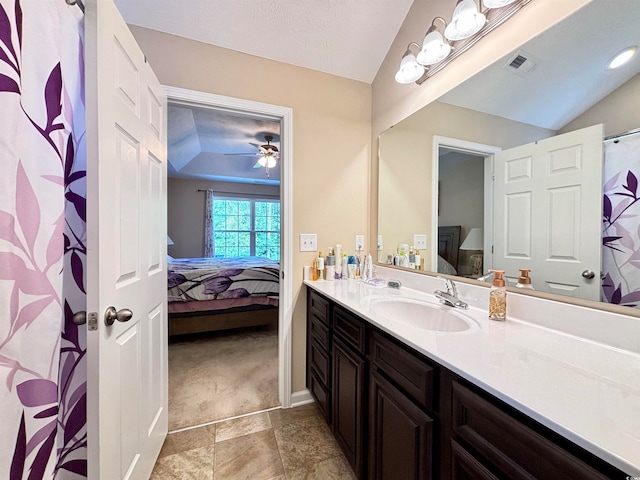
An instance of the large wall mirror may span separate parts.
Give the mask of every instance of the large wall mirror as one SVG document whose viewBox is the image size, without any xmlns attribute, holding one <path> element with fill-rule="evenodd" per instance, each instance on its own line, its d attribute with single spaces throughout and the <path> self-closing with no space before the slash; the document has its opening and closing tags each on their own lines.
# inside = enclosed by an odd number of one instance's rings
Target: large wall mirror
<svg viewBox="0 0 640 480">
<path fill-rule="evenodd" d="M 377 262 L 385 264 L 407 245 L 419 248 L 424 270 L 483 280 L 489 268 L 503 268 L 511 286 L 517 281 L 520 267 L 530 269 L 536 291 L 628 306 L 640 304 L 640 215 L 634 218 L 629 209 L 640 198 L 640 134 L 624 134 L 640 129 L 640 52 L 619 69 L 607 68 L 614 55 L 629 47 L 640 46 L 640 9 L 636 0 L 594 0 L 581 9 L 379 136 L 378 233 L 382 245 Z M 621 162 L 617 172 L 607 172 L 607 166 L 620 151 L 636 161 Z M 429 88 L 428 80 L 421 88 Z"/>
</svg>

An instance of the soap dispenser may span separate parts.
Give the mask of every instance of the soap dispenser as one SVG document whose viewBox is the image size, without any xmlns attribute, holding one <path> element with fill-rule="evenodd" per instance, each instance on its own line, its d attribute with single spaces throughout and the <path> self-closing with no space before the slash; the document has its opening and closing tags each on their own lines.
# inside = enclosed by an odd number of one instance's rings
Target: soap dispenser
<svg viewBox="0 0 640 480">
<path fill-rule="evenodd" d="M 520 268 L 520 276 L 517 283 L 516 283 L 515 287 L 523 289 L 534 290 L 534 288 L 531 283 L 531 279 L 529 276 L 530 269 Z"/>
<path fill-rule="evenodd" d="M 488 270 L 494 273 L 494 279 L 491 286 L 489 296 L 489 319 L 502 321 L 506 320 L 506 289 L 505 282 L 503 278 L 504 272 L 503 270 Z"/>
</svg>

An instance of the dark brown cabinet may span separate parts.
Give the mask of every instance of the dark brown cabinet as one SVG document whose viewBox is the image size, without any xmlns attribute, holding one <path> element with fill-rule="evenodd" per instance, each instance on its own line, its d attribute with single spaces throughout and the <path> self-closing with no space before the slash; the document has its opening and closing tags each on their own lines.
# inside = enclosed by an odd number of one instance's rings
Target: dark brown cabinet
<svg viewBox="0 0 640 480">
<path fill-rule="evenodd" d="M 307 291 L 307 385 L 357 476 L 377 480 L 437 479 L 441 480 L 552 479 L 561 478 L 587 480 L 625 478 L 625 474 L 401 342 L 311 289 Z"/>
<path fill-rule="evenodd" d="M 379 373 L 371 371 L 369 414 L 369 478 L 378 480 L 387 479 L 432 479 L 433 420 L 403 393 L 396 388 Z"/>
</svg>

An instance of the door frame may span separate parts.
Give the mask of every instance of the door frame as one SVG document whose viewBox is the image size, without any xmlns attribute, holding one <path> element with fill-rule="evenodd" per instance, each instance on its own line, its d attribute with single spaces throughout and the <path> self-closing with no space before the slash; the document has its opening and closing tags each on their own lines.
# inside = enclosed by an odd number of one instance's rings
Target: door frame
<svg viewBox="0 0 640 480">
<path fill-rule="evenodd" d="M 438 245 L 438 209 L 439 197 L 438 193 L 439 167 L 439 151 L 442 146 L 450 149 L 485 157 L 484 162 L 484 247 L 484 265 L 492 265 L 492 237 L 493 213 L 493 154 L 502 150 L 501 147 L 473 142 L 444 136 L 434 135 L 432 143 L 432 209 L 431 216 L 432 220 L 431 243 L 431 265 L 437 267 Z"/>
<path fill-rule="evenodd" d="M 163 86 L 168 98 L 168 102 L 186 102 L 209 107 L 281 120 L 280 152 L 281 158 L 280 200 L 281 206 L 281 248 L 278 335 L 278 380 L 279 400 L 283 409 L 291 406 L 292 324 L 293 307 L 292 302 L 292 199 L 292 170 L 293 153 L 292 130 L 293 109 L 287 107 L 175 87 Z"/>
</svg>

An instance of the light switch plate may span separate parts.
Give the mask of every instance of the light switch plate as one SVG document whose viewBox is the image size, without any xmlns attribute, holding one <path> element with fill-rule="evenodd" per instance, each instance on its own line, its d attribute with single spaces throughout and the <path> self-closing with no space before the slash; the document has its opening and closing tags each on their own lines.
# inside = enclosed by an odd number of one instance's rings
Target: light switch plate
<svg viewBox="0 0 640 480">
<path fill-rule="evenodd" d="M 313 252 L 317 251 L 317 234 L 313 233 L 312 234 L 306 233 L 301 233 L 299 237 L 299 252 Z"/>
<path fill-rule="evenodd" d="M 413 246 L 414 244 L 415 249 L 421 250 L 425 250 L 427 247 L 427 235 L 425 234 L 414 234 L 414 241 Z"/>
<path fill-rule="evenodd" d="M 377 235 L 377 249 L 378 251 L 382 251 L 383 249 L 383 239 L 382 235 Z"/>
<path fill-rule="evenodd" d="M 355 238 L 355 248 L 356 252 L 359 252 L 364 251 L 365 245 L 365 236 L 363 235 L 356 235 Z"/>
</svg>

